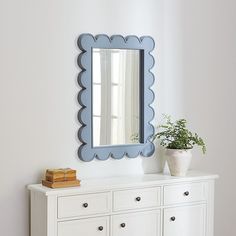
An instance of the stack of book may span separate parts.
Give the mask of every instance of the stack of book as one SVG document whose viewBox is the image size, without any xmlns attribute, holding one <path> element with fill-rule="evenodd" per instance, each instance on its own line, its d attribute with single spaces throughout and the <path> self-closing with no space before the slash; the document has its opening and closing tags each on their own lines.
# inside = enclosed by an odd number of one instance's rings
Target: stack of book
<svg viewBox="0 0 236 236">
<path fill-rule="evenodd" d="M 47 169 L 46 172 L 45 176 L 45 180 L 42 180 L 42 185 L 52 188 L 58 188 L 69 187 L 80 186 L 80 180 L 77 180 L 76 177 L 76 170 L 74 170 L 69 168 L 65 168 L 63 169 Z"/>
</svg>

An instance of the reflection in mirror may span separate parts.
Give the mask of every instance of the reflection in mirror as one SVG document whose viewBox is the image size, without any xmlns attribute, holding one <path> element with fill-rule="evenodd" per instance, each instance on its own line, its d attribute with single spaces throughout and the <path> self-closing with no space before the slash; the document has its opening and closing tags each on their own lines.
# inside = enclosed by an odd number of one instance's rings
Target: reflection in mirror
<svg viewBox="0 0 236 236">
<path fill-rule="evenodd" d="M 92 127 L 93 146 L 115 145 L 139 143 L 139 140 L 135 137 L 140 136 L 140 93 L 139 95 L 140 87 L 140 66 L 141 50 L 121 49 L 112 49 L 92 48 L 92 89 L 93 99 L 92 106 L 93 116 L 92 123 L 93 129 Z"/>
</svg>

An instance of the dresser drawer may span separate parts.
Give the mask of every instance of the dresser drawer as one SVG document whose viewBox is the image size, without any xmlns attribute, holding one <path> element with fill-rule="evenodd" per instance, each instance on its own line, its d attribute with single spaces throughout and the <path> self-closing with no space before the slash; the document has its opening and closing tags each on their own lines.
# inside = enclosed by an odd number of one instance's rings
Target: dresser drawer
<svg viewBox="0 0 236 236">
<path fill-rule="evenodd" d="M 185 203 L 199 201 L 203 201 L 206 199 L 205 192 L 205 184 L 203 183 L 191 183 L 189 184 L 165 186 L 164 189 L 164 205 L 176 204 L 181 203 Z"/>
<path fill-rule="evenodd" d="M 59 197 L 58 198 L 58 218 L 63 218 L 81 216 L 96 214 L 106 213 L 110 211 L 110 195 L 109 191 L 104 193 L 88 194 L 71 196 Z"/>
<path fill-rule="evenodd" d="M 58 236 L 109 236 L 109 217 L 96 217 L 98 218 L 94 218 L 86 219 L 69 221 L 61 222 L 58 223 Z"/>
<path fill-rule="evenodd" d="M 160 190 L 159 186 L 154 188 L 147 188 L 137 189 L 118 191 L 114 192 L 114 196 L 113 209 L 114 211 L 129 210 L 142 208 L 155 207 L 160 205 Z"/>
</svg>

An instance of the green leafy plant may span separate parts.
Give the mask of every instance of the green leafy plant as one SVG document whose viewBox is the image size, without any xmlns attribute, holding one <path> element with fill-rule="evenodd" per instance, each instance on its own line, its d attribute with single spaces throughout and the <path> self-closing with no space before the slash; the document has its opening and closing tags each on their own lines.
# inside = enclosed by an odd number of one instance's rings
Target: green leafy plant
<svg viewBox="0 0 236 236">
<path fill-rule="evenodd" d="M 153 142 L 156 138 L 160 140 L 160 145 L 169 149 L 192 149 L 194 145 L 198 145 L 202 148 L 202 152 L 205 154 L 206 150 L 206 146 L 202 138 L 198 136 L 198 134 L 197 133 L 193 133 L 186 128 L 187 121 L 184 119 L 180 119 L 174 122 L 171 121 L 171 117 L 167 115 L 164 115 L 165 120 L 166 120 L 165 124 L 158 126 L 158 130 L 160 130 L 159 132 L 155 133 L 153 137 Z"/>
</svg>

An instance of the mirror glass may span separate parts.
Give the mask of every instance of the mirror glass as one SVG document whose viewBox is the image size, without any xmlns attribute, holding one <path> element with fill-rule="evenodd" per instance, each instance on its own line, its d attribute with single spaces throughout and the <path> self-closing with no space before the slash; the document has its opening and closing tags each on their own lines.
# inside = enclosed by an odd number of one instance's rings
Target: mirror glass
<svg viewBox="0 0 236 236">
<path fill-rule="evenodd" d="M 92 51 L 92 112 L 93 116 L 92 121 L 93 146 L 115 145 L 119 145 L 139 143 L 140 125 L 140 66 L 141 50 L 125 49 L 111 49 L 93 48 Z"/>
</svg>

